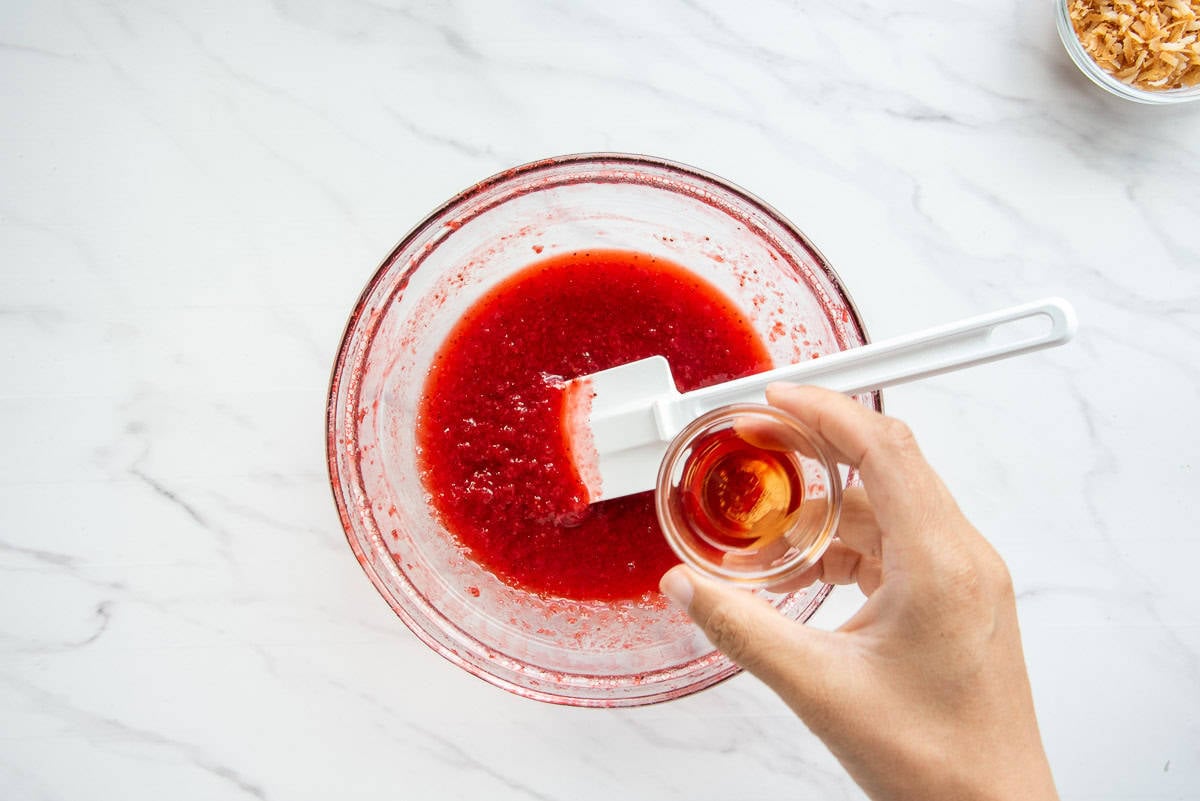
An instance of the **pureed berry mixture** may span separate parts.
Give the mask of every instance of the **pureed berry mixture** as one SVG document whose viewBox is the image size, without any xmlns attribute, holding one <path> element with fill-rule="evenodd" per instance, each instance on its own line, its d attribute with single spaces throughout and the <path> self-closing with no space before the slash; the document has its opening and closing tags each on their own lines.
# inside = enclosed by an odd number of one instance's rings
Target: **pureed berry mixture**
<svg viewBox="0 0 1200 801">
<path fill-rule="evenodd" d="M 463 316 L 439 351 L 426 382 L 418 414 L 418 457 L 423 481 L 441 521 L 478 562 L 507 583 L 540 594 L 584 600 L 636 599 L 656 590 L 659 576 L 677 561 L 662 536 L 649 492 L 587 505 L 583 485 L 570 464 L 560 426 L 563 381 L 656 354 L 666 355 L 681 392 L 766 370 L 773 366 L 762 340 L 734 304 L 717 289 L 677 264 L 635 252 L 595 250 L 558 255 L 533 264 L 491 290 Z"/>
</svg>

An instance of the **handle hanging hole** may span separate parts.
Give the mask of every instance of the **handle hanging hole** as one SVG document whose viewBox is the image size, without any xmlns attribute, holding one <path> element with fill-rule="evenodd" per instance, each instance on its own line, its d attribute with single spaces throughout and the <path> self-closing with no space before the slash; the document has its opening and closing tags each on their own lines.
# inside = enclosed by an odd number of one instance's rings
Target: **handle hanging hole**
<svg viewBox="0 0 1200 801">
<path fill-rule="evenodd" d="M 1018 346 L 1044 340 L 1053 331 L 1054 321 L 1048 313 L 1041 312 L 1013 320 L 1003 322 L 998 324 L 991 329 L 988 335 L 989 342 L 996 346 L 1007 347 Z"/>
</svg>

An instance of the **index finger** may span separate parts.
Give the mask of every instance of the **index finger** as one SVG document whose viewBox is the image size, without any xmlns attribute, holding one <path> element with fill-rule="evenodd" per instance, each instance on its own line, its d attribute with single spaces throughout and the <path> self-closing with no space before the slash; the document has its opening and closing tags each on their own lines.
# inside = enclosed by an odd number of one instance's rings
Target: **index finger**
<svg viewBox="0 0 1200 801">
<path fill-rule="evenodd" d="M 773 383 L 767 390 L 767 402 L 791 414 L 814 430 L 832 448 L 836 459 L 859 469 L 882 531 L 907 537 L 917 536 L 932 522 L 957 511 L 957 506 L 937 474 L 924 458 L 909 428 L 902 422 L 867 408 L 848 396 L 822 388 Z"/>
</svg>

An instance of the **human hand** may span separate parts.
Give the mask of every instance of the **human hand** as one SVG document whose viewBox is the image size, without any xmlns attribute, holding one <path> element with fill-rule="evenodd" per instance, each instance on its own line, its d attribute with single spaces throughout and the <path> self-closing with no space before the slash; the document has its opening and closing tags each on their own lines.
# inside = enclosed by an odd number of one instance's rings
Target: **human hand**
<svg viewBox="0 0 1200 801">
<path fill-rule="evenodd" d="M 964 516 L 903 423 L 876 413 L 844 395 L 811 387 L 772 385 L 767 394 L 769 403 L 796 416 L 825 439 L 838 461 L 858 467 L 865 487 L 846 491 L 837 538 L 815 566 L 783 589 L 804 587 L 816 580 L 837 584 L 857 583 L 869 600 L 836 632 L 819 631 L 786 619 L 761 598 L 678 565 L 662 577 L 662 591 L 689 614 L 719 650 L 770 686 L 828 747 L 867 794 L 876 801 L 1017 799 L 1036 801 L 1058 798 L 1039 734 L 1021 645 L 1011 578 L 1001 558 Z"/>
</svg>

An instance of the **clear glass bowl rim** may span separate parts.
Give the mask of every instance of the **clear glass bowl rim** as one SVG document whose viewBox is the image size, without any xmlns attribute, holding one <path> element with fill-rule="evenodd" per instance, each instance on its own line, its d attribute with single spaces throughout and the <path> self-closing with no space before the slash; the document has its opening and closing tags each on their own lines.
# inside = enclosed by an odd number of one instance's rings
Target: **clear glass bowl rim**
<svg viewBox="0 0 1200 801">
<path fill-rule="evenodd" d="M 843 281 L 819 249 L 787 217 L 753 194 L 712 173 L 679 162 L 648 155 L 614 152 L 586 152 L 550 157 L 519 165 L 489 176 L 436 207 L 402 237 L 384 259 L 364 287 L 348 317 L 332 368 L 326 407 L 326 453 L 330 487 L 346 539 L 359 564 L 382 597 L 402 621 L 423 643 L 447 660 L 480 679 L 522 697 L 561 705 L 610 708 L 647 705 L 682 697 L 717 684 L 741 672 L 732 662 L 725 671 L 690 684 L 645 695 L 590 698 L 532 688 L 512 682 L 469 661 L 437 639 L 392 593 L 387 583 L 380 577 L 355 537 L 354 511 L 342 493 L 342 469 L 338 461 L 338 401 L 346 376 L 344 371 L 351 360 L 354 335 L 372 297 L 409 245 L 453 219 L 459 225 L 467 220 L 454 212 L 504 183 L 516 183 L 572 165 L 606 167 L 633 173 L 646 168 L 677 174 L 707 184 L 768 219 L 801 244 L 828 280 L 835 286 L 855 328 L 869 344 L 870 335 L 861 314 Z M 633 676 L 633 681 L 625 682 L 621 676 L 610 682 L 613 689 L 649 685 L 676 677 L 708 656 L 684 664 Z M 606 684 L 603 677 L 553 673 L 522 663 L 519 670 L 551 684 L 569 683 L 572 678 L 592 688 Z M 823 585 L 796 619 L 801 623 L 811 617 L 834 588 Z M 419 261 L 406 268 L 399 279 L 402 288 L 409 277 L 420 266 Z M 474 217 L 505 201 L 501 200 L 474 210 Z M 883 412 L 882 392 L 875 392 L 873 405 Z M 446 620 L 447 627 L 460 632 L 452 621 Z M 512 661 L 496 654 L 498 662 Z"/>
</svg>

